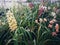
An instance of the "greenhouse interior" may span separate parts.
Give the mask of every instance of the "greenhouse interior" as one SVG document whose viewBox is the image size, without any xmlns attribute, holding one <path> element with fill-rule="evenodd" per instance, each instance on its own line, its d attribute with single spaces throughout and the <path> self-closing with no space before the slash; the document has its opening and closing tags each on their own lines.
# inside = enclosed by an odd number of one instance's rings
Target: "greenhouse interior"
<svg viewBox="0 0 60 45">
<path fill-rule="evenodd" d="M 60 45 L 60 0 L 0 0 L 0 45 Z"/>
</svg>

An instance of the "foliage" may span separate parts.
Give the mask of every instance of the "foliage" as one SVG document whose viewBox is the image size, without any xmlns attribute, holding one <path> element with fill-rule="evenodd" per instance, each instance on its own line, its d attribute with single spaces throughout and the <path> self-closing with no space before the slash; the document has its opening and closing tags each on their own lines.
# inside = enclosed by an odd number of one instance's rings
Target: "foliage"
<svg viewBox="0 0 60 45">
<path fill-rule="evenodd" d="M 10 30 L 8 26 L 8 24 L 6 19 L 6 17 L 2 17 L 1 20 L 4 20 L 5 21 L 5 25 L 4 26 L 2 26 L 2 29 L 1 26 L 0 27 L 1 29 L 0 30 L 4 30 L 5 28 L 6 32 L 3 31 L 0 31 L 1 33 L 0 34 L 1 36 L 0 36 L 0 39 L 1 39 L 0 44 L 4 45 L 5 44 L 5 45 L 8 45 L 11 44 L 11 45 L 45 45 L 48 41 L 53 41 L 54 38 L 56 39 L 58 39 L 58 38 L 52 37 L 51 32 L 52 32 L 47 26 L 48 25 L 49 21 L 46 22 L 44 22 L 44 20 L 42 19 L 47 18 L 48 20 L 50 20 L 50 17 L 51 19 L 54 18 L 51 16 L 51 10 L 49 12 L 47 12 L 47 14 L 43 13 L 41 19 L 43 20 L 43 22 L 39 22 L 39 24 L 38 24 L 35 21 L 38 18 L 38 9 L 39 9 L 39 5 L 35 5 L 33 9 L 30 9 L 29 7 L 21 5 L 21 7 L 18 6 L 17 9 L 15 7 L 13 9 L 10 10 L 13 12 L 18 24 L 18 28 L 14 31 L 13 32 L 10 32 Z M 44 16 L 47 15 L 47 17 Z M 2 44 L 4 42 L 4 44 Z M 2 36 L 2 35 L 4 35 Z M 4 40 L 6 40 L 4 41 Z M 4 27 L 4 28 L 3 28 Z M 3 33 L 2 32 L 3 32 Z M 55 40 L 54 40 L 55 41 Z"/>
</svg>

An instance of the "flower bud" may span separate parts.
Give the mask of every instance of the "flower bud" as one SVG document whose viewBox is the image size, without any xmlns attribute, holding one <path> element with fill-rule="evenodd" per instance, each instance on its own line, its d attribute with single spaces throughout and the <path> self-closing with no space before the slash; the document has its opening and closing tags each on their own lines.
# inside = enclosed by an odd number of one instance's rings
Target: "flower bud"
<svg viewBox="0 0 60 45">
<path fill-rule="evenodd" d="M 38 23 L 38 20 L 35 20 L 35 23 Z"/>
<path fill-rule="evenodd" d="M 41 22 L 43 22 L 43 19 L 41 18 L 38 20 Z"/>
<path fill-rule="evenodd" d="M 51 12 L 51 14 L 53 17 L 57 15 L 56 14 L 55 12 Z"/>
<path fill-rule="evenodd" d="M 48 19 L 44 18 L 44 21 L 47 22 L 47 20 Z"/>
</svg>

